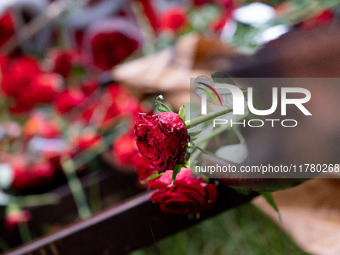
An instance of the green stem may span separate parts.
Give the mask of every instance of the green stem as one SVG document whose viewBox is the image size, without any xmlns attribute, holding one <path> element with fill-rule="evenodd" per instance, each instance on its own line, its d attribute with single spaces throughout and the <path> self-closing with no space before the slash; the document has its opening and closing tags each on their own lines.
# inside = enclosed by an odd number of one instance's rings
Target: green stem
<svg viewBox="0 0 340 255">
<path fill-rule="evenodd" d="M 210 139 L 211 139 L 230 129 L 230 126 L 228 125 L 225 127 L 221 127 L 214 130 L 211 134 L 207 136 L 197 140 L 196 142 L 195 140 L 195 144 L 199 145 L 200 144 L 210 141 Z"/>
<path fill-rule="evenodd" d="M 56 204 L 58 203 L 60 198 L 59 198 L 57 194 L 51 194 L 48 193 L 44 194 L 38 194 L 32 195 L 18 196 L 16 197 L 16 201 L 20 206 L 21 207 L 31 207 L 47 205 Z"/>
<path fill-rule="evenodd" d="M 202 116 L 198 117 L 194 119 L 185 121 L 186 126 L 188 129 L 192 127 L 196 126 L 202 123 L 220 116 L 228 113 L 232 112 L 232 109 L 230 108 L 228 108 L 217 112 L 215 112 Z"/>
<path fill-rule="evenodd" d="M 192 163 L 190 162 L 195 162 L 199 156 L 199 155 L 203 152 L 198 149 L 192 153 L 189 159 L 189 164 L 191 167 Z M 203 149 L 205 149 L 206 145 L 207 147 L 208 142 L 205 142 L 203 145 L 202 143 L 200 147 Z"/>
<path fill-rule="evenodd" d="M 19 233 L 23 243 L 26 243 L 32 240 L 32 236 L 28 226 L 26 222 L 23 222 L 18 224 Z"/>
<path fill-rule="evenodd" d="M 90 216 L 91 216 L 91 212 L 87 202 L 86 196 L 81 184 L 76 174 L 76 169 L 73 160 L 70 158 L 65 158 L 62 162 L 62 167 L 64 171 L 67 178 L 69 187 L 73 196 L 74 200 L 78 210 L 78 214 L 81 219 L 84 219 Z"/>
</svg>

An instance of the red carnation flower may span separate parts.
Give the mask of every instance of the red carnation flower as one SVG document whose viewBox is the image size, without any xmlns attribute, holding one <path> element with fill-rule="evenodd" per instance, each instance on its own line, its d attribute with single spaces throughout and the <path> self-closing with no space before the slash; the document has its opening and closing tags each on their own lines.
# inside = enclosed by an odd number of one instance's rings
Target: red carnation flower
<svg viewBox="0 0 340 255">
<path fill-rule="evenodd" d="M 161 14 L 160 19 L 160 29 L 164 31 L 169 31 L 174 33 L 178 33 L 180 30 L 184 28 L 187 23 L 187 14 L 185 10 L 181 7 L 177 6 L 179 7 L 174 7 L 167 10 L 163 13 Z"/>
<path fill-rule="evenodd" d="M 108 86 L 107 92 L 109 96 L 112 103 L 107 112 L 108 118 L 111 114 L 115 115 L 120 114 L 125 116 L 128 115 L 132 115 L 137 116 L 141 109 L 140 102 L 130 94 L 128 90 L 122 86 L 116 84 L 109 87 Z"/>
<path fill-rule="evenodd" d="M 190 178 L 191 170 L 188 168 L 180 170 L 173 185 L 169 187 L 172 181 L 172 177 L 173 171 L 169 170 L 165 171 L 160 178 L 153 181 L 148 181 L 152 189 L 157 189 L 157 191 L 152 194 L 150 198 L 151 201 L 159 205 L 161 210 L 165 212 L 177 214 L 185 214 L 185 215 L 198 213 L 211 207 L 211 204 L 215 202 L 217 194 L 216 186 L 212 184 L 208 184 L 201 178 Z"/>
<path fill-rule="evenodd" d="M 126 18 L 118 17 L 110 18 L 98 21 L 92 24 L 85 32 L 83 36 L 83 49 L 85 60 L 89 67 L 101 70 L 108 70 L 123 61 L 139 48 L 143 40 L 143 38 L 139 28 L 137 27 L 136 23 Z"/>
<path fill-rule="evenodd" d="M 102 137 L 94 133 L 88 132 L 90 133 L 85 133 L 81 135 L 74 140 L 75 149 L 77 152 L 81 152 L 85 150 L 95 149 L 101 146 L 102 144 Z"/>
<path fill-rule="evenodd" d="M 86 106 L 82 113 L 82 118 L 87 122 L 91 121 L 95 123 L 98 127 L 105 129 L 111 126 L 122 117 L 136 118 L 135 117 L 141 110 L 141 106 L 139 101 L 135 98 L 123 87 L 118 84 L 112 84 L 105 90 L 105 94 L 101 98 L 100 102 L 96 101 L 91 103 Z"/>
<path fill-rule="evenodd" d="M 2 67 L 4 75 L 3 80 L 1 84 L 4 94 L 13 98 L 13 104 L 10 109 L 14 112 L 21 112 L 29 110 L 37 104 L 40 103 L 50 103 L 54 98 L 56 93 L 60 91 L 62 86 L 62 80 L 60 76 L 52 73 L 48 74 L 43 73 L 38 64 L 36 59 L 29 57 L 23 57 L 15 60 L 11 63 L 8 63 L 7 66 Z"/>
<path fill-rule="evenodd" d="M 138 42 L 119 32 L 113 32 L 109 33 L 102 33 L 97 35 L 92 39 L 91 44 L 91 48 L 93 56 L 93 61 L 95 65 L 99 68 L 103 70 L 108 70 L 119 63 L 126 59 L 132 53 L 138 48 Z"/>
<path fill-rule="evenodd" d="M 85 83 L 81 84 L 81 88 L 84 94 L 87 96 L 91 95 L 99 86 L 99 83 L 97 79 L 92 78 L 88 80 Z"/>
<path fill-rule="evenodd" d="M 138 156 L 138 152 L 135 140 L 133 134 L 134 133 L 128 133 L 123 135 L 122 135 L 115 140 L 113 144 L 113 153 L 118 163 L 124 166 L 133 165 L 133 163 L 137 157 Z"/>
<path fill-rule="evenodd" d="M 140 113 L 135 123 L 135 133 L 137 146 L 140 153 L 146 162 L 160 171 L 173 170 L 176 164 L 183 164 L 185 159 L 186 148 L 188 141 L 187 129 L 185 124 L 178 114 L 170 112 L 162 112 L 155 115 L 151 115 Z"/>
<path fill-rule="evenodd" d="M 3 80 L 1 84 L 3 91 L 7 96 L 16 97 L 24 92 L 26 92 L 31 81 L 33 77 L 37 76 L 37 75 L 42 73 L 38 64 L 37 60 L 31 57 L 22 57 L 13 61 L 13 63 L 8 65 L 3 74 Z"/>
<path fill-rule="evenodd" d="M 24 136 L 30 138 L 34 136 L 40 136 L 46 138 L 54 138 L 58 136 L 59 136 L 61 131 L 59 126 L 55 122 L 47 121 L 43 116 L 39 114 L 35 114 L 27 121 L 23 127 L 23 132 Z"/>
<path fill-rule="evenodd" d="M 56 110 L 60 113 L 62 114 L 67 112 L 74 108 L 76 106 L 82 103 L 85 99 L 85 97 L 83 93 L 79 90 L 65 90 L 56 96 L 55 105 Z"/>
<path fill-rule="evenodd" d="M 67 78 L 70 74 L 71 73 L 74 55 L 75 54 L 70 51 L 64 50 L 54 50 L 49 53 L 49 57 L 53 62 L 53 67 L 52 72 L 60 74 L 62 77 Z"/>
<path fill-rule="evenodd" d="M 34 188 L 47 185 L 54 178 L 55 174 L 55 170 L 52 165 L 48 162 L 39 162 L 32 164 L 28 164 L 26 160 L 22 159 L 20 162 L 18 161 L 12 163 L 11 165 L 13 169 L 14 173 L 14 179 L 12 184 L 12 188 L 19 190 Z"/>
<path fill-rule="evenodd" d="M 62 87 L 62 79 L 59 75 L 52 73 L 48 74 L 42 73 L 32 78 L 29 89 L 30 94 L 28 99 L 25 99 L 31 101 L 34 103 L 48 103 L 52 101 L 55 97 L 56 94 L 61 91 Z"/>
</svg>

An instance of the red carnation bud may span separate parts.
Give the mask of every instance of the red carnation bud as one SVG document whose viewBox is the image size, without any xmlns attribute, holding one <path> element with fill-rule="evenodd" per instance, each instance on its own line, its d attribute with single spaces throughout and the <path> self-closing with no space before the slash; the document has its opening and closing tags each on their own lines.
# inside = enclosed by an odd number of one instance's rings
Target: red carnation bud
<svg viewBox="0 0 340 255">
<path fill-rule="evenodd" d="M 30 221 L 32 217 L 29 211 L 12 211 L 8 213 L 5 218 L 5 225 L 8 230 L 14 230 L 19 224 L 26 223 Z"/>
<path fill-rule="evenodd" d="M 170 112 L 162 112 L 155 115 L 151 115 L 140 113 L 135 123 L 135 133 L 137 146 L 140 153 L 146 162 L 160 171 L 173 170 L 176 164 L 184 164 L 187 142 L 188 144 L 188 136 L 187 129 L 185 124 L 178 114 Z"/>
</svg>

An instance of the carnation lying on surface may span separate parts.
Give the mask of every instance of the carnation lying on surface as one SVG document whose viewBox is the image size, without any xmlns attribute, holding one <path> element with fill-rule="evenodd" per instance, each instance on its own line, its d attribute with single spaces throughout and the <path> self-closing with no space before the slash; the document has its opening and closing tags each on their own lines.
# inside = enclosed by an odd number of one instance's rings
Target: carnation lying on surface
<svg viewBox="0 0 340 255">
<path fill-rule="evenodd" d="M 152 194 L 150 198 L 151 201 L 159 205 L 162 211 L 177 214 L 194 214 L 210 208 L 211 204 L 215 202 L 217 194 L 217 190 L 215 185 L 206 183 L 203 178 L 191 178 L 191 171 L 188 167 L 180 171 L 176 178 L 175 182 L 172 186 L 168 186 L 172 183 L 173 170 L 168 170 L 163 173 L 159 179 L 151 180 L 148 183 L 152 190 L 158 190 Z"/>
</svg>

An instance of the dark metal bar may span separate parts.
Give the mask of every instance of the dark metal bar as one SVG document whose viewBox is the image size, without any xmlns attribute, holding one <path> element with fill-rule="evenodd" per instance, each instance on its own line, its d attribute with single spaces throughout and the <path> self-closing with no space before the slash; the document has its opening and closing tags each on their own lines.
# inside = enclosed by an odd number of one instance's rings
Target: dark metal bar
<svg viewBox="0 0 340 255">
<path fill-rule="evenodd" d="M 198 223 L 203 220 L 214 216 L 228 209 L 250 200 L 255 194 L 247 196 L 242 195 L 222 185 L 219 189 L 217 200 L 210 210 L 202 213 L 200 219 L 196 219 L 193 217 L 169 214 L 161 211 L 158 206 L 150 202 L 148 198 L 151 193 L 147 193 L 140 195 L 117 206 L 111 208 L 86 220 L 81 221 L 71 225 L 56 233 L 50 235 L 6 253 L 8 255 L 19 255 L 23 254 L 36 255 L 69 255 L 80 254 L 84 255 L 89 254 L 125 254 L 138 248 L 143 247 L 172 234 Z"/>
</svg>

